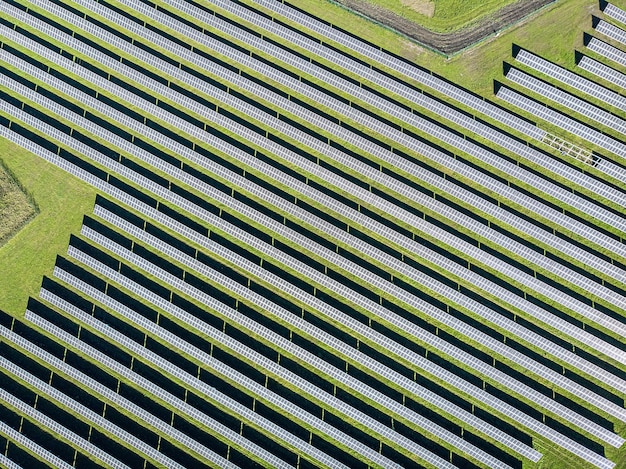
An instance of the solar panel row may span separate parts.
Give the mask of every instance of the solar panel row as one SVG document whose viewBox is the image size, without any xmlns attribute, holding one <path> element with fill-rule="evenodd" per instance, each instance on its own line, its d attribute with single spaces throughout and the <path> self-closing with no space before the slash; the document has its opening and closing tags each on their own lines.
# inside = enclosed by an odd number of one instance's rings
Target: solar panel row
<svg viewBox="0 0 626 469">
<path fill-rule="evenodd" d="M 384 99 L 289 52 L 250 34 L 244 33 L 239 29 L 217 17 L 205 15 L 196 8 L 176 2 L 177 7 L 186 13 L 248 44 L 313 76 L 371 104 L 378 109 L 382 109 L 423 131 L 519 179 L 531 183 L 537 188 L 549 192 L 554 196 L 575 205 L 581 210 L 591 210 L 587 203 L 576 204 L 575 200 L 562 193 L 558 195 L 550 191 L 558 190 L 547 180 L 539 180 L 533 175 L 450 132 L 419 117 Z M 390 89 L 409 100 L 415 100 L 439 116 L 443 116 L 457 123 L 461 123 L 480 135 L 508 148 L 512 151 L 532 160 L 536 164 L 542 167 L 547 164 L 551 170 L 559 171 L 562 175 L 579 184 L 591 184 L 596 187 L 596 191 L 609 198 L 613 189 L 607 187 L 599 180 L 588 183 L 589 176 L 550 159 L 542 154 L 443 104 L 394 81 L 370 68 L 362 65 L 339 53 L 322 47 L 318 42 L 309 40 L 283 27 L 287 39 L 296 36 L 294 43 L 301 45 L 306 43 L 308 47 L 344 68 L 376 82 L 380 86 Z M 210 48 L 217 47 L 205 35 L 190 29 L 168 16 L 144 5 L 134 4 L 133 8 L 148 16 Z M 280 28 L 264 17 L 258 17 L 259 24 Z M 592 211 L 594 216 L 600 216 L 601 209 L 595 207 Z M 615 202 L 621 204 L 624 196 L 618 195 Z M 315 91 L 315 101 L 320 99 L 319 91 Z M 262 70 L 267 70 L 267 65 L 262 65 Z"/>
<path fill-rule="evenodd" d="M 611 60 L 624 67 L 626 67 L 626 52 L 621 51 L 621 50 L 610 45 L 594 37 L 592 37 L 586 45 L 587 48 L 610 60 Z"/>
<path fill-rule="evenodd" d="M 81 416 L 92 425 L 122 441 L 127 443 L 159 464 L 182 469 L 183 466 L 158 451 L 153 447 L 137 437 L 130 434 L 102 416 L 53 387 L 24 370 L 18 365 L 4 358 L 0 358 L 0 367 L 6 370 L 31 387 L 41 395 L 49 398 Z M 50 366 L 58 364 L 63 368 L 62 362 L 56 358 L 20 336 L 0 326 L 0 336 L 11 342 L 31 354 L 39 357 Z M 82 375 L 82 373 L 66 365 L 65 370 L 73 377 Z M 54 463 L 55 459 L 49 459 L 45 455 L 45 459 Z M 27 310 L 26 315 L 34 314 Z M 69 465 L 60 465 L 64 467 L 72 467 Z"/>
<path fill-rule="evenodd" d="M 206 190 L 206 189 L 205 188 L 205 190 Z"/>
<path fill-rule="evenodd" d="M 65 145 L 78 151 L 97 162 L 101 165 L 146 188 L 168 200 L 174 201 L 175 204 L 189 208 L 195 213 L 199 213 L 206 219 L 207 212 L 198 207 L 146 178 L 141 176 L 130 169 L 108 159 L 103 155 L 96 152 L 88 146 L 80 143 L 59 132 L 55 132 L 52 127 L 43 125 L 35 119 L 20 112 L 13 111 L 10 106 L 3 106 L 4 113 L 13 113 L 18 119 L 33 125 L 46 135 L 52 135 Z M 368 279 L 371 285 L 377 286 L 382 285 L 399 298 L 401 302 L 411 305 L 411 307 L 419 309 L 424 307 L 416 298 L 406 294 L 402 289 L 394 289 L 392 285 L 386 285 L 365 269 L 358 269 L 356 265 L 336 256 L 331 262 L 330 251 L 323 248 L 309 240 L 285 228 L 267 217 L 261 215 L 243 204 L 231 200 L 229 205 L 232 209 L 237 211 L 243 216 L 270 227 L 270 230 L 279 235 L 294 242 L 302 241 L 302 245 L 312 253 L 326 259 L 328 263 L 334 262 L 334 265 Z M 283 175 L 277 170 L 272 171 L 269 167 L 264 169 L 272 179 L 283 184 L 289 184 L 293 188 L 327 206 L 332 207 L 335 212 L 354 221 L 383 236 L 390 235 L 388 239 L 392 240 L 403 248 L 419 256 L 429 255 L 429 262 L 436 262 L 437 258 L 433 253 L 418 247 L 411 241 L 391 232 L 385 227 L 379 226 L 357 212 L 353 214 L 348 208 L 330 198 L 307 187 L 300 188 L 292 179 Z M 92 122 L 83 119 L 84 123 L 76 119 L 77 125 L 81 125 L 98 135 L 106 137 L 106 141 L 110 141 L 120 148 L 130 152 L 136 157 L 145 162 L 152 168 L 156 168 L 169 174 L 172 178 L 180 180 L 201 191 L 206 191 L 207 195 L 214 200 L 223 203 L 228 199 L 191 175 L 178 169 L 174 170 L 162 161 L 147 152 L 138 151 L 127 141 L 111 134 L 106 134 Z M 334 376 L 347 386 L 351 386 L 363 395 L 370 399 L 378 400 L 381 406 L 385 406 L 388 411 L 401 415 L 410 420 L 416 418 L 403 407 L 394 407 L 390 403 L 385 404 L 382 395 L 378 394 L 357 380 L 338 375 L 333 375 L 336 371 L 327 363 L 316 357 L 310 356 L 305 352 L 287 342 L 278 341 L 284 349 L 296 354 L 303 359 L 307 359 L 310 363 L 314 363 L 317 368 L 330 376 Z M 558 373 L 550 374 L 547 368 L 541 365 L 536 367 L 528 361 L 528 357 L 518 354 L 524 362 L 528 365 L 527 369 L 540 376 L 550 376 L 559 386 L 572 392 L 582 391 L 592 403 L 607 412 L 620 412 L 619 407 L 588 391 Z M 590 463 L 605 467 L 611 467 L 612 463 L 559 433 L 553 430 L 543 428 L 541 423 L 536 421 L 527 422 L 528 418 L 522 415 L 516 418 L 532 429 L 539 428 L 545 437 L 557 441 L 565 447 L 587 459 Z M 351 245 L 357 248 L 357 240 L 338 229 L 333 229 L 331 224 L 326 223 L 303 210 L 296 210 L 291 202 L 288 203 L 277 199 L 274 204 L 277 209 L 285 213 L 289 213 L 313 227 L 323 230 L 339 241 L 352 243 Z M 326 174 L 317 170 L 320 177 L 333 183 L 339 189 L 357 194 L 363 194 L 361 200 L 374 204 L 383 210 L 403 219 L 413 221 L 411 214 L 400 212 L 393 205 L 360 191 L 358 186 L 352 186 L 331 173 Z M 98 187 L 108 193 L 114 194 L 123 199 L 128 200 L 127 196 L 95 177 L 84 172 L 65 161 L 61 161 L 52 154 L 28 141 L 27 147 L 35 150 L 39 153 L 76 174 L 82 174 L 87 180 L 91 180 Z M 255 115 L 256 119 L 274 125 L 276 130 L 300 139 L 304 144 L 320 151 L 327 151 L 326 146 L 311 137 L 299 134 L 280 122 L 275 123 L 253 107 L 240 107 L 244 112 Z M 447 291 L 437 284 L 421 277 L 417 270 L 407 270 L 404 266 L 393 267 L 395 271 L 413 276 L 418 279 L 430 288 L 435 288 L 435 291 L 445 291 L 448 298 L 465 308 L 472 310 L 475 314 L 479 314 L 476 306 L 461 295 L 457 295 L 452 291 Z M 567 418 L 581 428 L 590 431 L 605 441 L 615 446 L 619 446 L 623 441 L 611 432 L 607 431 L 587 420 L 569 411 Z M 449 445 L 457 445 L 465 449 L 461 453 L 466 452 L 486 464 L 503 466 L 502 461 L 493 460 L 491 455 L 474 449 L 462 440 L 458 441 L 454 440 L 454 436 L 450 436 L 425 422 L 426 428 L 438 436 L 450 438 Z M 241 126 L 235 126 L 226 121 L 216 121 L 231 129 L 238 131 L 244 138 L 261 146 L 270 151 L 281 155 L 281 158 L 289 158 L 293 160 L 294 156 L 283 148 L 267 144 L 259 135 Z M 290 375 L 271 363 L 263 362 L 266 369 L 291 381 L 309 392 L 316 399 L 328 399 L 324 402 L 328 405 L 334 404 L 339 405 L 335 400 L 323 394 L 319 394 L 315 387 L 311 387 L 296 377 Z M 547 289 L 543 291 L 563 300 L 570 306 L 585 312 L 607 326 L 611 324 L 617 327 L 621 327 L 619 322 L 611 322 L 611 317 L 603 316 L 581 304 L 572 301 L 567 297 L 562 297 L 559 291 Z M 376 427 L 382 437 L 415 451 L 427 460 L 435 455 L 406 440 L 399 438 L 384 427 Z M 457 268 L 453 265 L 449 267 L 451 273 L 456 271 L 467 281 L 473 281 L 479 288 L 494 292 L 496 296 L 502 292 L 493 285 L 486 283 L 478 276 L 464 268 Z M 237 181 L 238 186 L 269 201 L 275 199 L 269 192 L 261 189 L 242 178 L 230 180 Z M 570 326 L 562 321 L 551 318 L 539 309 L 533 309 L 531 304 L 524 302 L 519 303 L 527 312 L 540 313 L 541 317 L 552 327 L 562 327 L 566 329 Z M 394 261 L 391 256 L 385 256 L 368 246 L 365 250 L 371 258 L 391 267 Z M 448 319 L 450 325 L 448 327 L 456 328 L 476 340 L 480 342 L 480 334 L 465 326 Z M 189 261 L 193 267 L 199 269 L 207 274 L 206 270 L 196 262 L 181 255 L 161 244 L 154 245 L 162 248 L 181 261 Z M 136 345 L 125 336 L 113 334 L 117 343 L 132 349 L 134 353 L 141 353 Z M 154 276 L 163 271 L 135 256 L 130 259 L 143 267 Z M 228 342 L 233 346 L 232 350 L 238 354 L 246 354 L 248 358 L 253 360 L 259 358 L 254 353 L 233 342 Z M 612 350 L 610 345 L 602 341 L 598 342 L 597 337 L 595 342 L 589 341 L 589 346 L 596 347 L 611 353 L 617 353 L 617 350 Z M 494 340 L 484 341 L 502 354 L 512 352 L 503 344 Z M 90 322 L 90 327 L 104 333 L 110 332 L 108 328 L 89 316 L 85 319 Z M 150 329 L 153 336 L 160 337 L 165 342 L 171 342 L 174 337 L 166 334 L 155 326 Z M 157 107 L 149 108 L 145 110 L 151 109 L 161 119 L 171 122 L 176 122 L 171 119 L 172 115 Z M 203 116 L 207 115 L 207 110 L 197 106 L 193 101 L 179 100 L 180 106 L 187 106 L 200 112 Z M 257 301 L 259 306 L 275 312 L 280 312 L 269 300 L 259 297 Z M 158 362 L 168 373 L 172 373 L 172 365 L 167 363 L 153 354 L 143 355 Z M 352 138 L 352 142 L 356 142 L 371 151 L 380 151 L 376 145 L 366 147 L 367 142 L 363 140 L 356 140 L 348 133 L 344 133 L 342 138 Z M 266 340 L 271 340 L 271 332 L 261 329 L 252 322 L 246 325 L 254 332 L 265 334 Z M 228 102 L 234 106 L 239 105 L 231 96 L 214 93 L 215 98 L 223 102 Z M 366 417 L 354 412 L 349 407 L 343 406 L 342 408 L 350 418 L 357 418 L 365 422 Z M 552 411 L 557 413 L 566 410 L 544 398 L 544 405 Z M 394 182 L 387 178 L 382 178 L 378 175 L 380 183 L 393 187 L 397 191 L 406 190 L 400 186 L 394 186 Z M 66 109 L 57 104 L 50 104 L 49 108 L 61 115 L 70 115 Z M 16 141 L 24 142 L 22 137 L 2 127 L 0 131 Z M 576 331 L 576 327 L 568 329 L 581 340 L 591 339 L 585 331 Z M 132 78 L 150 88 L 153 84 L 140 74 L 136 73 Z M 611 296 L 613 292 L 604 289 L 604 287 L 596 284 L 594 288 L 612 298 L 614 302 L 619 296 Z M 337 351 L 346 354 L 352 354 L 351 357 L 357 357 L 352 349 L 335 345 Z M 254 93 L 267 99 L 268 95 L 264 89 L 259 88 L 250 88 Z M 424 232 L 435 233 L 437 229 L 427 224 L 419 224 Z M 114 249 L 113 243 L 100 236 L 97 240 L 102 243 L 109 249 Z M 520 337 L 524 337 L 528 331 L 518 325 L 508 324 L 509 328 L 519 327 Z M 369 456 L 370 460 L 384 461 L 384 457 L 375 452 Z M 378 373 L 387 372 L 379 366 L 374 367 L 375 363 L 368 363 L 371 369 Z M 186 436 L 176 434 L 165 428 L 159 428 L 159 431 L 169 431 L 170 436 L 178 437 L 183 441 Z M 98 265 L 92 258 L 91 262 L 83 253 L 81 260 L 89 261 L 89 265 L 96 269 Z M 337 161 L 345 156 L 338 152 L 329 152 Z M 532 457 L 537 457 L 537 453 L 521 447 L 521 450 Z M 502 324 L 506 323 L 505 317 L 495 318 L 493 324 Z M 202 292 L 192 290 L 188 287 L 181 290 L 188 294 L 197 294 Z M 162 93 L 155 88 L 151 89 L 162 95 L 174 96 L 165 88 Z M 162 281 L 173 285 L 176 284 L 175 279 L 162 277 Z M 225 368 L 219 371 L 232 378 L 232 370 Z M 70 306 L 71 314 L 79 314 L 81 318 L 85 314 Z M 190 349 L 188 344 L 182 343 L 180 348 L 188 353 Z M 114 309 L 119 313 L 119 307 L 109 302 L 107 306 Z M 476 259 L 480 259 L 484 262 L 489 261 L 489 258 L 485 258 L 476 253 Z M 135 97 L 129 100 L 132 104 L 143 103 Z M 583 369 L 587 365 L 584 360 L 579 360 L 578 365 Z M 496 270 L 502 269 L 506 264 L 493 264 Z M 197 87 L 207 93 L 207 89 L 201 82 Z M 558 347 L 554 348 L 556 356 L 563 356 Z M 577 277 L 573 272 L 575 281 L 583 283 L 582 277 Z M 75 249 L 70 251 L 74 256 L 82 256 Z M 524 387 L 518 387 L 514 390 L 519 393 L 525 391 Z M 514 306 L 516 300 L 511 297 L 506 299 Z M 448 241 L 452 245 L 459 242 L 450 237 Z M 125 253 L 119 248 L 115 248 L 119 256 Z M 184 445 L 193 446 L 193 442 L 185 440 Z M 163 140 L 163 136 L 154 136 L 155 141 Z M 587 367 L 592 373 L 596 373 L 594 366 Z M 495 312 L 488 311 L 484 314 L 497 316 Z M 484 427 L 492 434 L 496 434 L 492 428 Z M 223 144 L 215 146 L 221 150 L 225 148 Z M 442 405 L 449 408 L 450 404 L 442 401 Z M 101 275 L 109 274 L 105 270 L 100 270 Z M 318 125 L 329 125 L 321 120 Z M 109 91 L 114 93 L 114 87 L 108 87 Z M 561 276 L 569 275 L 568 271 L 564 271 Z M 260 393 L 264 392 L 263 388 L 254 391 Z M 230 285 L 224 286 L 232 290 L 234 286 Z M 507 275 L 515 274 L 515 271 L 509 271 Z M 127 286 L 132 282 L 126 281 L 123 285 Z M 240 318 L 240 324 L 244 326 L 243 318 Z M 460 216 L 452 210 L 451 215 Z M 196 354 L 197 359 L 206 358 Z M 325 314 L 337 314 L 337 312 L 330 313 L 326 310 Z M 526 279 L 531 283 L 535 284 L 532 279 Z M 550 349 L 551 345 L 547 343 L 546 348 Z M 116 71 L 124 69 L 117 66 Z M 502 435 L 503 441 L 506 441 L 506 436 Z M 221 280 L 224 284 L 229 283 L 225 280 Z M 224 174 L 223 168 L 219 174 Z M 610 376 L 604 379 L 612 380 Z M 436 459 L 430 459 L 431 461 L 440 461 Z M 432 208 L 439 208 L 433 204 Z M 242 289 L 239 293 L 246 293 Z M 463 222 L 470 223 L 469 219 Z M 268 399 L 265 393 L 263 398 Z M 495 407 L 500 404 L 496 401 Z M 436 395 L 431 397 L 436 400 Z M 445 262 L 441 258 L 439 262 Z M 536 283 L 537 287 L 542 283 Z M 291 438 L 287 434 L 285 438 Z M 297 109 L 292 106 L 291 110 Z M 308 332 L 314 330 L 309 328 Z M 448 349 L 450 354 L 452 349 Z M 287 445 L 292 444 L 287 441 Z M 510 380 L 509 383 L 515 384 Z M 87 50 L 83 48 L 83 52 Z M 83 73 L 82 69 L 79 73 Z M 439 130 L 435 129 L 435 133 Z"/>
<path fill-rule="evenodd" d="M 595 25 L 594 29 L 600 33 L 626 46 L 626 31 L 605 21 L 600 19 Z"/>
<path fill-rule="evenodd" d="M 568 93 L 562 91 L 554 86 L 537 79 L 518 69 L 512 68 L 504 75 L 510 80 L 542 96 L 586 117 L 606 126 L 611 128 L 617 132 L 623 133 L 626 132 L 626 121 Z"/>
<path fill-rule="evenodd" d="M 581 68 L 588 71 L 609 82 L 613 83 L 622 88 L 626 88 L 626 74 L 618 71 L 587 56 L 582 56 L 577 65 Z"/>
<path fill-rule="evenodd" d="M 9 406 L 18 410 L 19 413 L 26 416 L 37 424 L 46 428 L 48 432 L 58 435 L 63 439 L 67 440 L 93 458 L 97 458 L 101 464 L 109 465 L 113 467 L 128 468 L 128 466 L 122 463 L 111 455 L 89 442 L 79 436 L 70 429 L 65 427 L 46 415 L 21 400 L 4 389 L 0 389 L 0 402 L 5 406 Z"/>
<path fill-rule="evenodd" d="M 626 97 L 622 96 L 595 83 L 585 78 L 575 74 L 563 68 L 524 50 L 520 50 L 515 58 L 519 62 L 525 64 L 533 69 L 588 95 L 592 96 L 600 101 L 621 111 L 626 108 Z"/>
<path fill-rule="evenodd" d="M 333 291 L 341 297 L 348 299 L 365 310 L 370 311 L 392 323 L 396 327 L 407 332 L 432 346 L 437 350 L 455 350 L 454 354 L 466 356 L 465 366 L 472 368 L 476 367 L 470 354 L 457 350 L 436 336 L 421 331 L 408 321 L 384 308 L 379 304 L 351 290 L 347 287 L 272 246 L 250 237 L 248 233 L 213 215 L 207 214 L 202 217 L 212 226 L 271 259 L 278 261 L 287 268 L 296 272 L 304 278 L 311 279 L 313 284 L 320 285 Z M 543 343 L 544 350 L 590 375 L 596 379 L 618 389 L 626 389 L 626 383 L 622 380 L 617 380 L 602 369 L 559 347 L 552 345 L 540 336 L 514 323 L 508 327 L 525 340 L 537 346 Z M 123 201 L 149 218 L 154 219 L 208 249 L 215 245 L 181 223 L 175 221 L 158 211 L 145 205 L 127 200 Z M 352 321 L 340 314 L 333 314 L 330 319 L 340 322 L 346 327 L 376 341 L 377 335 L 371 335 L 369 329 L 361 327 L 358 322 Z M 327 306 L 321 307 L 319 300 L 308 297 L 299 298 L 307 304 L 320 306 L 318 310 L 328 314 L 331 310 Z M 506 347 L 498 349 L 498 353 L 514 361 L 521 360 L 516 355 L 506 351 Z M 96 205 L 94 213 L 109 220 L 111 215 Z M 388 341 L 376 342 L 376 346 L 392 350 Z M 428 310 L 437 320 L 443 320 L 432 306 Z M 287 288 L 285 282 L 278 280 L 274 283 L 276 288 Z M 299 290 L 295 288 L 289 288 L 288 294 L 299 297 Z M 259 277 L 267 280 L 269 274 L 265 273 Z M 502 381 L 506 375 L 500 374 L 498 380 Z M 414 357 L 407 361 L 415 362 L 419 359 Z M 490 375 L 479 367 L 480 373 Z M 498 323 L 503 327 L 507 327 L 504 323 Z M 540 400 L 537 396 L 533 399 Z"/>
<path fill-rule="evenodd" d="M 398 467 L 392 461 L 340 431 L 334 428 L 319 418 L 301 409 L 291 402 L 243 374 L 179 338 L 157 326 L 144 323 L 152 337 L 167 337 L 167 343 L 201 363 L 203 368 L 209 369 L 236 382 L 240 387 L 265 401 L 277 406 L 289 414 L 304 421 L 322 434 L 330 436 L 340 443 L 361 454 L 378 464 L 391 467 Z M 120 332 L 93 318 L 74 306 L 66 304 L 64 310 L 76 318 L 89 325 L 92 329 L 105 333 L 111 340 L 133 353 L 136 357 L 141 357 L 161 370 L 182 380 L 193 388 L 212 397 L 215 391 L 207 392 L 211 387 L 196 377 L 183 370 L 157 354 L 139 344 Z M 385 436 L 404 441 L 399 434 L 397 439 L 390 429 L 384 429 L 382 424 L 372 422 L 372 431 L 380 430 Z M 283 428 L 277 426 L 274 437 L 289 442 L 295 437 Z M 103 266 L 93 259 L 89 260 L 83 255 L 80 260 L 97 270 Z M 357 410 L 346 410 L 357 420 L 362 414 Z M 406 442 L 416 454 L 420 454 L 419 448 L 411 442 Z M 436 456 L 434 461 L 443 462 L 442 467 L 453 467 Z M 316 397 L 323 396 L 323 391 L 313 391 Z M 234 352 L 241 353 L 243 345 L 239 345 Z M 343 410 L 348 409 L 344 403 L 337 403 Z M 152 272 L 158 273 L 158 268 L 151 268 Z M 423 455 L 428 456 L 427 450 Z M 123 286 L 127 286 L 126 281 Z"/>
<path fill-rule="evenodd" d="M 86 263 L 93 268 L 102 272 L 107 271 L 114 273 L 111 269 L 103 266 L 98 269 L 98 263 L 88 259 L 88 256 L 78 254 L 74 251 L 70 254 L 79 260 Z M 568 440 L 568 438 L 561 435 L 546 427 L 541 429 L 542 434 L 548 434 L 552 438 L 556 438 L 566 446 L 573 444 L 571 449 L 577 446 L 577 444 Z M 143 267 L 149 273 L 158 277 L 160 274 L 160 269 L 150 265 L 146 265 L 145 262 L 136 258 Z M 192 294 L 193 292 L 193 288 L 187 288 L 187 293 Z M 543 427 L 536 420 L 534 427 Z M 128 286 L 128 282 L 124 282 L 124 286 Z M 580 450 L 585 451 L 582 447 L 577 449 Z M 111 244 L 105 242 L 105 244 L 109 244 L 108 248 Z M 591 456 L 592 459 L 594 456 Z"/>
<path fill-rule="evenodd" d="M 605 15 L 618 21 L 626 25 L 626 11 L 625 11 L 610 3 L 607 3 L 603 11 Z"/>
</svg>

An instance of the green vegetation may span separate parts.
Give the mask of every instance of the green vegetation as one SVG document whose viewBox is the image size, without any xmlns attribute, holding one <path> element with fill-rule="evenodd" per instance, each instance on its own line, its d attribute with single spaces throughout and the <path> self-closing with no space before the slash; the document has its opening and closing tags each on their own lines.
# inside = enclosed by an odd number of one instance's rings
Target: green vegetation
<svg viewBox="0 0 626 469">
<path fill-rule="evenodd" d="M 488 17 L 504 7 L 515 2 L 517 0 L 488 0 L 477 2 L 470 2 L 463 0 L 365 0 L 366 2 L 383 8 L 436 32 L 450 32 L 457 31 L 470 26 L 483 20 L 488 20 Z"/>
<path fill-rule="evenodd" d="M 34 202 L 21 188 L 18 182 L 3 165 L 0 158 L 0 246 L 3 245 L 34 217 L 37 212 L 37 208 Z"/>
<path fill-rule="evenodd" d="M 36 295 L 41 284 L 42 276 L 51 273 L 57 254 L 62 253 L 66 250 L 70 233 L 75 232 L 80 228 L 83 215 L 92 208 L 95 192 L 92 187 L 16 145 L 3 139 L 0 143 L 0 153 L 3 163 L 37 204 L 39 211 L 36 217 L 0 248 L 0 264 L 3 275 L 0 275 L 0 309 L 14 315 L 23 315 L 28 297 Z"/>
</svg>

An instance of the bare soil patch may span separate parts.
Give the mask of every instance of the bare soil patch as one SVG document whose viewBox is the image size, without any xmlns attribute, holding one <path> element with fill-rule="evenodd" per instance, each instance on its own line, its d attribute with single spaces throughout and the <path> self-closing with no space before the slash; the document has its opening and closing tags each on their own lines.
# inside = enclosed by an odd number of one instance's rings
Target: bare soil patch
<svg viewBox="0 0 626 469">
<path fill-rule="evenodd" d="M 503 8 L 479 21 L 473 25 L 451 33 L 442 33 L 434 32 L 379 6 L 374 5 L 364 0 L 335 0 L 340 4 L 371 19 L 403 34 L 430 48 L 441 52 L 447 55 L 452 54 L 466 48 L 492 34 L 497 32 L 506 27 L 517 22 L 538 9 L 557 0 L 520 0 Z M 412 3 L 419 3 L 416 0 Z M 412 0 L 403 0 L 409 2 Z"/>
<path fill-rule="evenodd" d="M 405 7 L 407 7 L 420 14 L 430 18 L 434 15 L 435 9 L 435 5 L 434 1 L 428 0 L 400 0 L 401 4 Z"/>
</svg>

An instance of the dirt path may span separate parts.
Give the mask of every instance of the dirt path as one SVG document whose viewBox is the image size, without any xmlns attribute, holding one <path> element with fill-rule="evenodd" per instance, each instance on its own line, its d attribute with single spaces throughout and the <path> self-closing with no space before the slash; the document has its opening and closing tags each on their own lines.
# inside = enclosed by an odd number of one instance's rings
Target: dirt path
<svg viewBox="0 0 626 469">
<path fill-rule="evenodd" d="M 448 55 L 459 51 L 502 29 L 518 21 L 538 9 L 557 0 L 520 0 L 501 9 L 483 19 L 476 24 L 452 33 L 437 33 L 429 30 L 388 10 L 371 4 L 363 0 L 335 0 L 340 4 L 373 20 L 400 32 L 424 45 Z"/>
</svg>

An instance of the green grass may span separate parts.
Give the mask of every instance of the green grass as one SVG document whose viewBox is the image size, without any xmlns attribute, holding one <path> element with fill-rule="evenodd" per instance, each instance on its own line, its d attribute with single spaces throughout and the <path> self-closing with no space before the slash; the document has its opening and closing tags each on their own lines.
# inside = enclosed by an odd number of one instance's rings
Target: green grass
<svg viewBox="0 0 626 469">
<path fill-rule="evenodd" d="M 92 207 L 95 196 L 95 189 L 83 182 L 29 152 L 2 138 L 0 142 L 0 157 L 4 164 L 22 186 L 32 197 L 40 209 L 36 217 L 0 248 L 0 263 L 2 274 L 0 278 L 0 309 L 12 315 L 23 315 L 28 297 L 36 295 L 39 289 L 43 275 L 51 273 L 57 254 L 65 252 L 70 234 L 80 228 L 83 214 L 88 212 Z"/>
<path fill-rule="evenodd" d="M 30 196 L 22 190 L 20 186 L 16 180 L 2 163 L 2 159 L 0 154 L 0 247 L 4 244 L 32 219 L 36 214 L 38 210 L 34 202 Z"/>
<path fill-rule="evenodd" d="M 434 31 L 441 32 L 453 32 L 463 29 L 488 18 L 502 8 L 515 2 L 515 0 L 489 0 L 468 2 L 467 0 L 365 0 L 366 2 L 386 9 L 402 17 Z"/>
</svg>

